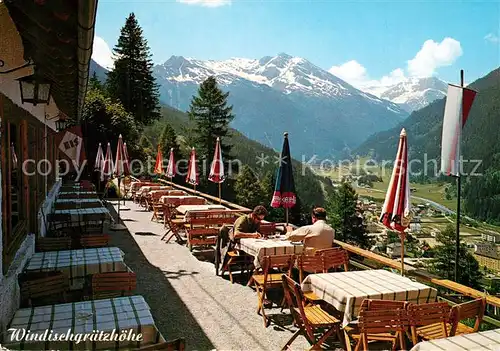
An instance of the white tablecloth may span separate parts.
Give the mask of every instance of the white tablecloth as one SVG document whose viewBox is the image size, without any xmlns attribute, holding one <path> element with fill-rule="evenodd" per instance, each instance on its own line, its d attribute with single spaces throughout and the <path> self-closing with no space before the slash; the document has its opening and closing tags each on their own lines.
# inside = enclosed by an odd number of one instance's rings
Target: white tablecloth
<svg viewBox="0 0 500 351">
<path fill-rule="evenodd" d="M 96 300 L 45 306 L 32 308 L 21 309 L 16 312 L 4 340 L 4 346 L 10 349 L 49 350 L 69 350 L 72 343 L 74 350 L 92 350 L 94 345 L 96 350 L 126 348 L 135 349 L 145 345 L 165 341 L 156 327 L 148 305 L 142 296 L 130 296 L 117 298 Z M 69 340 L 46 342 L 35 341 L 17 342 L 14 337 L 15 330 L 23 330 L 30 330 L 31 335 L 35 334 L 39 335 L 48 330 L 47 336 L 53 331 L 52 335 L 59 334 L 67 335 L 68 331 L 74 334 L 87 334 L 87 340 L 83 341 L 83 335 L 79 335 L 82 341 L 78 344 Z M 88 336 L 103 333 L 109 334 L 113 332 L 119 336 L 124 331 L 130 331 L 136 335 L 142 332 L 143 342 L 117 341 L 94 341 L 88 340 Z"/>
<path fill-rule="evenodd" d="M 219 210 L 227 210 L 227 207 L 220 205 L 181 205 L 176 208 L 177 211 L 182 214 L 185 214 L 190 211 L 198 211 Z"/>
<path fill-rule="evenodd" d="M 62 271 L 68 278 L 70 282 L 70 289 L 75 290 L 83 288 L 86 275 L 97 273 L 120 271 L 128 271 L 128 267 L 123 260 L 124 253 L 117 247 L 106 247 L 102 248 L 94 248 L 74 250 L 69 250 L 42 252 L 35 253 L 31 258 L 24 271 L 32 272 Z"/>
<path fill-rule="evenodd" d="M 239 246 L 237 248 L 255 257 L 254 264 L 257 269 L 261 266 L 262 258 L 266 256 L 272 256 L 290 254 L 301 254 L 304 249 L 303 245 L 292 243 L 288 240 L 274 239 L 258 239 L 246 238 L 240 240 Z"/>
<path fill-rule="evenodd" d="M 490 350 L 500 350 L 500 329 L 496 329 L 483 332 L 462 335 L 446 338 L 417 343 L 410 351 L 419 351 L 444 350 L 448 351 L 463 350 L 475 351 Z"/>
<path fill-rule="evenodd" d="M 378 299 L 401 301 L 407 301 L 420 304 L 420 303 L 435 302 L 437 294 L 436 289 L 430 287 L 407 278 L 400 275 L 383 270 L 366 270 L 364 271 L 356 271 L 333 273 L 324 273 L 308 275 L 302 284 L 303 291 L 311 291 L 338 310 L 344 313 L 343 325 L 345 326 L 357 317 L 362 302 L 365 298 Z"/>
<path fill-rule="evenodd" d="M 103 220 L 108 219 L 110 215 L 108 209 L 102 206 L 100 207 L 91 208 L 69 209 L 55 210 L 54 213 L 57 214 L 71 214 L 71 222 L 85 222 L 86 218 L 98 216 Z"/>
</svg>

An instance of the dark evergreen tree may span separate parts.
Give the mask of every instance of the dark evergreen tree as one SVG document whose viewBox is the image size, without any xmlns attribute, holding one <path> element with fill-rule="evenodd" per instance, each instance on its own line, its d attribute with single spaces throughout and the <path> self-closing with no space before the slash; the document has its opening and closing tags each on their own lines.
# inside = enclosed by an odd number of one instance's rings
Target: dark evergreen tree
<svg viewBox="0 0 500 351">
<path fill-rule="evenodd" d="M 229 125 L 234 118 L 232 111 L 232 106 L 228 106 L 227 101 L 229 93 L 223 93 L 217 84 L 215 77 L 208 77 L 200 86 L 198 92 L 198 96 L 194 96 L 191 102 L 189 113 L 189 117 L 194 123 L 194 128 L 191 132 L 193 141 L 197 154 L 200 159 L 204 158 L 208 169 L 213 158 L 217 136 L 220 137 L 222 154 L 224 160 L 231 160 L 231 146 L 228 142 L 230 136 Z"/>
<path fill-rule="evenodd" d="M 356 209 L 358 196 L 352 186 L 348 182 L 343 182 L 340 186 L 331 196 L 327 204 L 328 222 L 334 228 L 336 232 L 335 236 L 338 240 L 365 248 L 369 248 L 371 245 L 371 241 L 368 235 L 367 236 L 366 226 L 361 215 L 357 213 Z"/>
<path fill-rule="evenodd" d="M 130 112 L 139 123 L 145 125 L 149 124 L 160 117 L 159 108 L 159 94 L 158 87 L 153 76 L 153 63 L 147 41 L 143 36 L 142 30 L 133 12 L 127 17 L 125 25 L 122 28 L 118 42 L 114 49 L 114 53 L 117 57 L 115 61 L 113 70 L 108 73 L 107 80 L 107 87 L 110 95 L 120 101 L 128 112 Z"/>
<path fill-rule="evenodd" d="M 96 72 L 94 72 L 92 76 L 89 80 L 88 85 L 89 90 L 97 90 L 102 91 L 104 90 L 103 87 L 102 83 L 100 82 L 97 76 Z"/>
<path fill-rule="evenodd" d="M 236 200 L 239 205 L 247 207 L 251 209 L 258 205 L 266 205 L 262 202 L 265 198 L 265 194 L 263 189 L 255 174 L 248 165 L 244 165 L 241 169 L 235 184 Z"/>
<path fill-rule="evenodd" d="M 450 224 L 439 234 L 435 237 L 439 244 L 434 249 L 434 257 L 430 265 L 430 271 L 444 279 L 454 280 L 455 258 L 455 242 L 456 234 L 454 226 Z M 467 249 L 466 245 L 462 243 L 459 250 L 459 256 L 458 283 L 477 289 L 482 290 L 480 282 L 482 278 L 482 272 L 477 261 L 474 257 Z"/>
</svg>

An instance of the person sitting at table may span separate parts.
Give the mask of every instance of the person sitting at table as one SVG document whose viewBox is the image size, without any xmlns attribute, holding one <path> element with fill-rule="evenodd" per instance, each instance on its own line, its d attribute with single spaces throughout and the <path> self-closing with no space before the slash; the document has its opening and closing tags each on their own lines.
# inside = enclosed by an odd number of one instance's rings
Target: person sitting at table
<svg viewBox="0 0 500 351">
<path fill-rule="evenodd" d="M 332 247 L 335 234 L 335 230 L 325 222 L 327 214 L 324 208 L 317 207 L 312 210 L 312 225 L 303 226 L 294 230 L 291 226 L 287 227 L 288 234 L 286 236 L 287 239 L 293 242 L 303 242 L 306 252 L 310 251 L 314 252 L 316 250 L 330 248 Z"/>
<path fill-rule="evenodd" d="M 253 209 L 252 213 L 240 216 L 235 222 L 232 228 L 225 226 L 221 228 L 216 242 L 215 263 L 216 274 L 220 275 L 222 269 L 229 259 L 228 252 L 235 250 L 235 247 L 238 239 L 245 238 L 259 238 L 262 236 L 258 231 L 260 227 L 260 223 L 268 213 L 266 208 L 260 204 Z"/>
</svg>

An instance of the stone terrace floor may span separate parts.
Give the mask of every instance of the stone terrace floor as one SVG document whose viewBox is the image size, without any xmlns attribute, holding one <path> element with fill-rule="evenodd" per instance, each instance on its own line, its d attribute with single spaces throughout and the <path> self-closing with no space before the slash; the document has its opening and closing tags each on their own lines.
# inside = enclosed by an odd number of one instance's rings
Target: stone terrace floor
<svg viewBox="0 0 500 351">
<path fill-rule="evenodd" d="M 137 275 L 138 280 L 136 293 L 144 296 L 150 307 L 157 326 L 160 331 L 167 340 L 184 337 L 188 350 L 280 350 L 296 329 L 293 324 L 287 308 L 281 315 L 279 308 L 273 308 L 267 313 L 277 315 L 276 320 L 282 327 L 273 322 L 268 329 L 264 327 L 262 317 L 256 313 L 257 303 L 257 296 L 254 290 L 242 283 L 231 284 L 226 273 L 224 278 L 215 275 L 214 266 L 210 257 L 196 257 L 184 246 L 177 243 L 172 239 L 168 244 L 160 240 L 164 233 L 163 224 L 149 221 L 152 213 L 145 211 L 137 205 L 127 201 L 126 206 L 129 210 L 121 211 L 121 218 L 129 231 L 109 232 L 112 238 L 110 245 L 119 247 L 125 254 L 125 262 Z M 299 336 L 292 345 L 293 350 L 304 350 L 310 347 L 304 336 Z M 116 206 L 116 201 L 111 201 L 112 206 Z"/>
</svg>

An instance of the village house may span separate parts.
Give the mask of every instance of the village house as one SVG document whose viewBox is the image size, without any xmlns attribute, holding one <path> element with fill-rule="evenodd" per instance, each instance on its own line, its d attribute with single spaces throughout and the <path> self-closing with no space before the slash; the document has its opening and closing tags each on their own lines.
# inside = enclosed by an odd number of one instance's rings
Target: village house
<svg viewBox="0 0 500 351">
<path fill-rule="evenodd" d="M 68 118 L 79 118 L 87 87 L 89 64 L 93 44 L 96 7 L 97 0 L 62 1 L 6 0 L 0 2 L 0 35 L 2 42 L 0 46 L 0 104 L 1 134 L 0 199 L 2 206 L 0 233 L 0 250 L 2 258 L 0 262 L 0 333 L 4 332 L 20 303 L 18 276 L 33 253 L 36 239 L 46 234 L 46 217 L 59 190 L 60 182 L 57 178 L 56 166 L 59 150 L 56 142 L 57 132 Z M 40 165 L 37 172 L 35 165 Z"/>
</svg>

